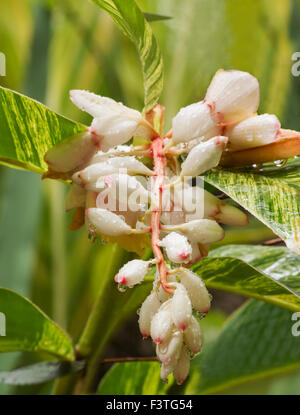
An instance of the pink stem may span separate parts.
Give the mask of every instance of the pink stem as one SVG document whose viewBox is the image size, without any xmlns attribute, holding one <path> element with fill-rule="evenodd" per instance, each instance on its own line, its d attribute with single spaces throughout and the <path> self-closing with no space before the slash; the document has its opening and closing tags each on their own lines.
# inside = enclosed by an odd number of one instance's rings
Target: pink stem
<svg viewBox="0 0 300 415">
<path fill-rule="evenodd" d="M 164 146 L 162 137 L 156 137 L 152 142 L 151 149 L 154 162 L 154 170 L 155 174 L 154 179 L 154 188 L 153 192 L 156 205 L 152 211 L 151 220 L 152 246 L 153 252 L 158 266 L 160 277 L 160 282 L 162 287 L 167 293 L 171 294 L 175 291 L 169 287 L 167 280 L 167 270 L 163 255 L 159 246 L 160 227 L 160 223 L 162 207 L 162 194 L 164 181 L 165 167 L 166 160 L 162 150 Z"/>
</svg>

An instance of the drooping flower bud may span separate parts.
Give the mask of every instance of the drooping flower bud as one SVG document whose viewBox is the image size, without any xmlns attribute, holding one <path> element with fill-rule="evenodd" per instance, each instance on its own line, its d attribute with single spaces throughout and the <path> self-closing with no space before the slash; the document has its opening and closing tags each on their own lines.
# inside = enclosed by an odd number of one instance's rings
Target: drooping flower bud
<svg viewBox="0 0 300 415">
<path fill-rule="evenodd" d="M 89 132 L 83 132 L 66 139 L 54 147 L 48 150 L 44 158 L 52 171 L 64 173 L 73 172 L 86 166 L 89 162 L 99 147 L 101 139 Z"/>
<path fill-rule="evenodd" d="M 280 134 L 280 122 L 276 116 L 271 114 L 264 114 L 250 117 L 231 127 L 229 127 L 225 130 L 225 134 L 228 136 L 231 150 L 240 150 L 265 145 L 275 141 Z"/>
<path fill-rule="evenodd" d="M 221 70 L 216 73 L 209 86 L 204 100 L 210 105 L 213 111 L 218 117 L 222 125 L 232 124 L 240 121 L 254 114 L 257 110 L 259 103 L 259 84 L 256 78 L 247 72 L 232 70 Z"/>
<path fill-rule="evenodd" d="M 130 196 L 134 191 L 138 199 L 144 202 L 144 203 L 148 201 L 149 195 L 148 191 L 142 185 L 135 177 L 120 173 L 120 174 L 115 173 L 108 176 L 102 176 L 97 180 L 96 185 L 100 190 L 106 187 L 113 187 L 115 186 L 119 196 L 120 196 L 121 200 L 126 198 Z M 124 195 L 124 197 L 121 196 Z"/>
<path fill-rule="evenodd" d="M 168 300 L 167 302 L 163 303 L 160 307 L 158 311 L 154 316 L 151 322 L 150 333 L 153 340 L 156 344 L 162 344 L 168 337 L 170 335 L 173 323 L 170 306 L 172 300 Z"/>
<path fill-rule="evenodd" d="M 199 175 L 212 168 L 216 167 L 219 163 L 224 148 L 228 141 L 228 138 L 223 136 L 217 136 L 204 143 L 200 143 L 191 150 L 186 159 L 181 166 L 181 177 L 190 176 L 194 177 Z"/>
<path fill-rule="evenodd" d="M 192 314 L 192 307 L 191 302 L 186 289 L 183 285 L 178 283 L 174 283 L 176 289 L 173 295 L 171 302 L 171 308 L 172 318 L 174 323 L 179 330 L 184 331 L 188 327 Z"/>
<path fill-rule="evenodd" d="M 146 121 L 138 111 L 129 108 L 109 98 L 96 95 L 87 91 L 79 90 L 73 90 L 70 93 L 71 101 L 82 110 L 87 112 L 94 117 L 91 128 L 96 134 L 102 137 L 102 148 L 106 150 L 117 145 L 127 142 L 133 135 L 137 135 L 147 139 L 153 138 L 153 129 L 150 124 Z"/>
<path fill-rule="evenodd" d="M 139 328 L 141 333 L 144 339 L 150 335 L 150 328 L 152 319 L 155 314 L 158 310 L 161 304 L 158 298 L 157 293 L 156 291 L 152 291 L 147 297 L 144 301 L 140 309 L 139 314 Z"/>
<path fill-rule="evenodd" d="M 171 231 L 179 231 L 186 235 L 191 242 L 193 242 L 205 244 L 209 243 L 216 242 L 224 238 L 224 231 L 222 227 L 218 223 L 213 220 L 205 219 L 198 219 L 179 225 L 166 225 L 162 226 L 162 229 L 173 233 L 175 233 Z"/>
<path fill-rule="evenodd" d="M 107 151 L 98 151 L 92 158 L 90 162 L 90 164 L 98 163 L 101 162 L 106 161 L 110 158 L 114 156 L 119 156 L 121 152 L 122 153 L 130 153 L 130 150 L 131 152 L 133 148 L 132 146 L 124 145 L 120 145 L 110 149 Z"/>
<path fill-rule="evenodd" d="M 172 125 L 172 138 L 175 143 L 183 142 L 187 142 L 195 138 L 201 137 L 205 140 L 211 137 L 218 135 L 220 130 L 217 125 L 217 120 L 212 114 L 208 105 L 204 101 L 200 101 L 202 102 L 195 103 L 183 108 L 181 108 L 177 115 L 173 118 Z"/>
<path fill-rule="evenodd" d="M 126 286 L 131 287 L 142 282 L 146 274 L 147 274 L 150 263 L 149 261 L 145 261 L 137 259 L 130 261 L 123 266 L 116 275 L 114 279 L 119 284 Z"/>
<path fill-rule="evenodd" d="M 192 352 L 192 353 L 197 354 L 201 350 L 202 344 L 202 335 L 201 331 L 200 326 L 197 320 L 193 315 L 190 322 L 190 323 L 187 329 L 185 330 L 184 335 L 184 342 L 187 346 Z"/>
<path fill-rule="evenodd" d="M 68 211 L 74 208 L 81 207 L 85 207 L 86 199 L 86 191 L 80 186 L 74 183 L 73 182 L 66 198 L 65 205 L 66 211 Z"/>
<path fill-rule="evenodd" d="M 80 172 L 76 172 L 72 177 L 73 182 L 79 185 L 83 186 L 87 186 L 91 184 L 95 184 L 99 178 L 99 176 L 103 176 L 119 172 L 118 171 L 118 168 L 106 162 L 99 162 L 101 163 L 96 163 L 88 166 Z M 90 190 L 95 191 L 94 186 Z"/>
<path fill-rule="evenodd" d="M 185 287 L 187 291 L 193 307 L 197 311 L 203 313 L 207 313 L 210 308 L 211 299 L 209 294 L 204 283 L 201 278 L 190 270 L 186 268 L 180 268 L 180 276 L 181 284 Z"/>
<path fill-rule="evenodd" d="M 193 242 L 191 243 L 192 249 L 192 256 L 189 264 L 193 264 L 199 261 L 202 257 L 202 255 L 199 249 L 199 247 L 197 243 Z"/>
<path fill-rule="evenodd" d="M 174 330 L 165 342 L 156 346 L 156 353 L 159 359 L 164 365 L 169 366 L 173 366 L 173 367 L 177 364 L 180 354 L 183 342 L 183 333 L 178 330 Z"/>
<path fill-rule="evenodd" d="M 155 173 L 147 167 L 141 162 L 137 160 L 135 156 L 124 156 L 122 157 L 113 157 L 107 160 L 107 163 L 119 169 L 127 169 L 127 174 L 133 174 L 138 175 L 138 174 L 151 176 Z"/>
<path fill-rule="evenodd" d="M 226 204 L 226 203 L 210 193 L 204 189 L 204 217 L 208 219 L 212 219 L 225 224 L 233 226 L 246 226 L 248 223 L 248 217 L 244 212 L 237 208 L 231 205 Z"/>
<path fill-rule="evenodd" d="M 97 208 L 90 208 L 86 210 L 86 214 L 91 224 L 95 227 L 96 231 L 105 235 L 112 236 L 116 236 L 123 235 L 131 233 L 132 229 L 121 217 L 105 209 Z"/>
<path fill-rule="evenodd" d="M 190 368 L 190 357 L 186 347 L 182 347 L 182 349 L 176 366 L 173 372 L 173 374 L 178 384 L 182 384 L 188 376 Z"/>
<path fill-rule="evenodd" d="M 247 215 L 242 211 L 234 206 L 228 204 L 220 205 L 220 211 L 219 213 L 215 215 L 215 219 L 221 223 L 233 226 L 244 226 L 248 225 L 249 221 Z"/>
<path fill-rule="evenodd" d="M 161 374 L 160 376 L 161 378 L 164 382 L 167 381 L 168 376 L 173 372 L 174 367 L 172 366 L 167 366 L 163 364 L 161 366 Z"/>
<path fill-rule="evenodd" d="M 161 240 L 160 245 L 165 248 L 167 256 L 171 262 L 178 263 L 187 263 L 191 260 L 192 248 L 188 241 L 188 240 L 185 236 L 180 234 L 176 232 L 172 232 L 166 236 Z"/>
</svg>

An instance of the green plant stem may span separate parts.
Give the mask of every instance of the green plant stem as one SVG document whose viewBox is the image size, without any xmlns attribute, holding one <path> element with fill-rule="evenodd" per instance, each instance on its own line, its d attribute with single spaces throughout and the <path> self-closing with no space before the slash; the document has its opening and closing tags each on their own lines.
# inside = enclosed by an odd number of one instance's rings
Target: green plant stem
<svg viewBox="0 0 300 415">
<path fill-rule="evenodd" d="M 64 186 L 62 183 L 50 180 L 48 185 L 50 196 L 50 208 L 51 230 L 51 242 L 52 264 L 53 268 L 52 271 L 53 293 L 53 318 L 58 324 L 64 328 L 66 328 L 66 314 L 67 282 L 65 242 L 65 232 L 64 209 Z"/>
</svg>

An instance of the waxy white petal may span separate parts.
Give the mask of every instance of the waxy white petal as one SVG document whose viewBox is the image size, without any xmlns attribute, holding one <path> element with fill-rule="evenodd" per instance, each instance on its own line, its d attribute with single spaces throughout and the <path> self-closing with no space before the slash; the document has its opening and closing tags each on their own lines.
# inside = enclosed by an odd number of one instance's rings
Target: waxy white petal
<svg viewBox="0 0 300 415">
<path fill-rule="evenodd" d="M 133 150 L 132 146 L 123 145 L 119 145 L 119 146 L 114 147 L 105 152 L 106 151 L 98 151 L 93 157 L 90 162 L 90 164 L 106 161 L 110 158 L 114 156 L 119 156 L 121 152 L 122 153 L 129 153 Z"/>
<path fill-rule="evenodd" d="M 226 128 L 224 135 L 228 136 L 231 150 L 238 150 L 265 145 L 275 141 L 280 133 L 280 122 L 276 116 L 271 114 L 264 114 L 256 116 L 250 117 L 231 127 Z"/>
<path fill-rule="evenodd" d="M 201 331 L 200 326 L 197 320 L 193 315 L 190 322 L 190 323 L 187 329 L 185 330 L 184 335 L 184 342 L 187 346 L 192 352 L 192 353 L 197 354 L 201 350 L 202 344 L 202 335 Z"/>
<path fill-rule="evenodd" d="M 130 174 L 134 174 L 139 175 L 137 174 L 146 175 L 150 175 L 150 176 L 154 174 L 152 170 L 151 170 L 138 160 L 137 160 L 135 156 L 125 156 L 121 157 L 113 157 L 108 160 L 107 163 L 119 169 L 127 169 L 127 173 Z"/>
<path fill-rule="evenodd" d="M 140 309 L 139 314 L 139 328 L 141 333 L 144 338 L 148 337 L 150 334 L 150 328 L 152 319 L 154 315 L 158 310 L 159 309 L 161 304 L 158 298 L 157 292 L 156 291 L 152 291 L 147 297 L 144 301 Z"/>
<path fill-rule="evenodd" d="M 256 78 L 249 73 L 235 70 L 229 70 L 225 71 L 221 70 L 216 73 L 209 86 L 204 100 L 210 105 L 212 110 L 218 117 L 221 124 L 224 125 L 235 123 L 240 121 L 254 114 L 257 110 L 259 103 L 259 84 Z"/>
<path fill-rule="evenodd" d="M 48 164 L 52 171 L 64 173 L 71 172 L 82 168 L 88 164 L 99 147 L 101 139 L 90 132 L 84 132 L 68 138 L 57 145 L 48 150 L 44 158 L 47 164 Z"/>
<path fill-rule="evenodd" d="M 224 231 L 220 225 L 213 220 L 205 219 L 198 219 L 179 225 L 166 225 L 162 226 L 162 229 L 170 232 L 175 233 L 172 231 L 179 231 L 186 235 L 191 242 L 195 242 L 205 244 L 209 243 L 216 242 L 224 238 Z"/>
<path fill-rule="evenodd" d="M 208 105 L 203 101 L 201 101 L 180 109 L 177 115 L 173 118 L 172 125 L 172 140 L 176 143 L 183 142 L 187 142 L 195 138 L 202 137 L 203 141 L 219 134 L 220 130 L 217 124 L 216 116 L 214 118 Z"/>
<path fill-rule="evenodd" d="M 183 342 L 183 333 L 178 330 L 174 330 L 165 342 L 156 346 L 156 353 L 159 359 L 164 365 L 169 366 L 174 366 L 177 364 L 180 354 Z"/>
<path fill-rule="evenodd" d="M 167 381 L 168 376 L 173 372 L 174 367 L 172 366 L 167 366 L 163 364 L 161 366 L 161 374 L 160 376 L 163 381 Z"/>
<path fill-rule="evenodd" d="M 192 307 L 191 302 L 186 289 L 183 285 L 178 283 L 173 284 L 176 288 L 171 301 L 171 312 L 173 321 L 176 326 L 179 330 L 184 331 L 188 327 L 192 314 Z"/>
<path fill-rule="evenodd" d="M 142 282 L 144 278 L 148 271 L 149 265 L 150 265 L 149 261 L 145 261 L 136 259 L 127 263 L 119 270 L 114 279 L 118 284 L 126 286 L 131 287 Z"/>
<path fill-rule="evenodd" d="M 116 173 L 118 172 L 118 168 L 106 162 L 99 162 L 101 163 L 97 163 L 90 165 L 81 171 L 74 174 L 72 177 L 73 182 L 74 182 L 82 186 L 86 186 L 91 184 L 93 185 L 96 183 L 100 176 L 103 176 L 111 174 Z M 95 191 L 94 187 L 92 190 Z"/>
<path fill-rule="evenodd" d="M 180 268 L 180 276 L 181 284 L 185 287 L 187 291 L 193 307 L 196 311 L 203 313 L 208 313 L 210 307 L 211 299 L 206 287 L 204 283 L 201 278 L 190 270 L 186 268 Z"/>
<path fill-rule="evenodd" d="M 182 349 L 176 366 L 173 372 L 173 374 L 178 384 L 182 384 L 188 376 L 190 368 L 190 357 L 186 347 L 182 347 Z"/>
<path fill-rule="evenodd" d="M 72 183 L 71 187 L 68 193 L 66 198 L 65 205 L 66 211 L 68 211 L 74 208 L 81 207 L 85 207 L 86 199 L 86 190 L 80 186 L 75 183 Z"/>
<path fill-rule="evenodd" d="M 192 249 L 186 237 L 176 232 L 172 232 L 165 237 L 164 237 L 160 243 L 160 246 L 164 247 L 166 251 L 166 255 L 171 262 L 178 263 L 187 263 L 191 260 Z"/>
<path fill-rule="evenodd" d="M 209 191 L 204 190 L 204 217 L 207 219 L 212 219 L 225 224 L 233 226 L 245 226 L 249 223 L 247 215 L 242 211 L 234 206 L 227 204 L 222 200 L 219 199 L 215 196 L 208 192 Z"/>
<path fill-rule="evenodd" d="M 79 90 L 73 90 L 70 93 L 71 101 L 82 110 L 87 112 L 94 117 L 91 128 L 92 131 L 103 138 L 102 143 L 102 148 L 107 149 L 126 142 L 134 135 L 137 135 L 147 139 L 153 138 L 153 130 L 150 124 L 142 117 L 141 113 L 113 100 L 109 98 L 96 95 L 87 91 Z"/>
<path fill-rule="evenodd" d="M 186 159 L 181 166 L 181 177 L 190 176 L 194 177 L 200 175 L 206 171 L 218 165 L 223 151 L 228 141 L 227 137 L 219 136 L 213 138 L 206 142 L 199 144 L 191 149 Z"/>
<path fill-rule="evenodd" d="M 117 236 L 121 235 L 130 234 L 132 230 L 132 228 L 124 222 L 121 217 L 105 209 L 97 208 L 90 208 L 86 210 L 86 214 L 91 224 L 95 227 L 96 231 L 105 235 L 113 236 Z"/>
<path fill-rule="evenodd" d="M 162 304 L 158 311 L 153 317 L 151 322 L 150 333 L 153 340 L 156 344 L 160 344 L 164 342 L 170 334 L 172 329 L 173 323 L 170 306 L 172 300 L 168 300 L 168 301 Z"/>
</svg>

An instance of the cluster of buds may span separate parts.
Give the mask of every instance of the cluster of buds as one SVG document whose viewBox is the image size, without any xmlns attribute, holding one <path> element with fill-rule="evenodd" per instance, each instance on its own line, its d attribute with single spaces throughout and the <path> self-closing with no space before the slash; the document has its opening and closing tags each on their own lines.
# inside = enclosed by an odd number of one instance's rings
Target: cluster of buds
<svg viewBox="0 0 300 415">
<path fill-rule="evenodd" d="M 209 311 L 211 298 L 202 280 L 188 268 L 208 254 L 209 244 L 221 240 L 225 235 L 220 223 L 239 226 L 247 225 L 248 221 L 246 214 L 233 206 L 222 201 L 202 188 L 192 179 L 217 166 L 225 153 L 266 145 L 278 139 L 281 133 L 280 122 L 274 114 L 256 115 L 259 102 L 259 84 L 255 77 L 243 71 L 217 71 L 203 100 L 181 109 L 172 122 L 172 128 L 163 138 L 155 128 L 155 118 L 162 118 L 163 108 L 158 105 L 144 117 L 138 112 L 108 98 L 101 97 L 86 91 L 71 91 L 71 101 L 94 118 L 89 129 L 49 150 L 44 158 L 50 167 L 46 177 L 59 177 L 72 180 L 71 188 L 66 201 L 67 210 L 74 209 L 72 230 L 85 223 L 91 235 L 110 241 L 115 241 L 125 248 L 139 252 L 141 246 L 152 245 L 153 257 L 149 260 L 134 259 L 123 266 L 114 278 L 120 287 L 132 287 L 143 282 L 145 276 L 155 267 L 155 276 L 152 291 L 142 304 L 139 314 L 139 327 L 144 338 L 151 336 L 156 346 L 157 358 L 162 362 L 161 377 L 165 380 L 172 371 L 178 383 L 185 381 L 189 371 L 190 359 L 201 350 L 202 337 L 197 316 L 204 316 Z M 143 145 L 135 146 L 130 141 L 133 136 L 144 139 Z"/>
</svg>

